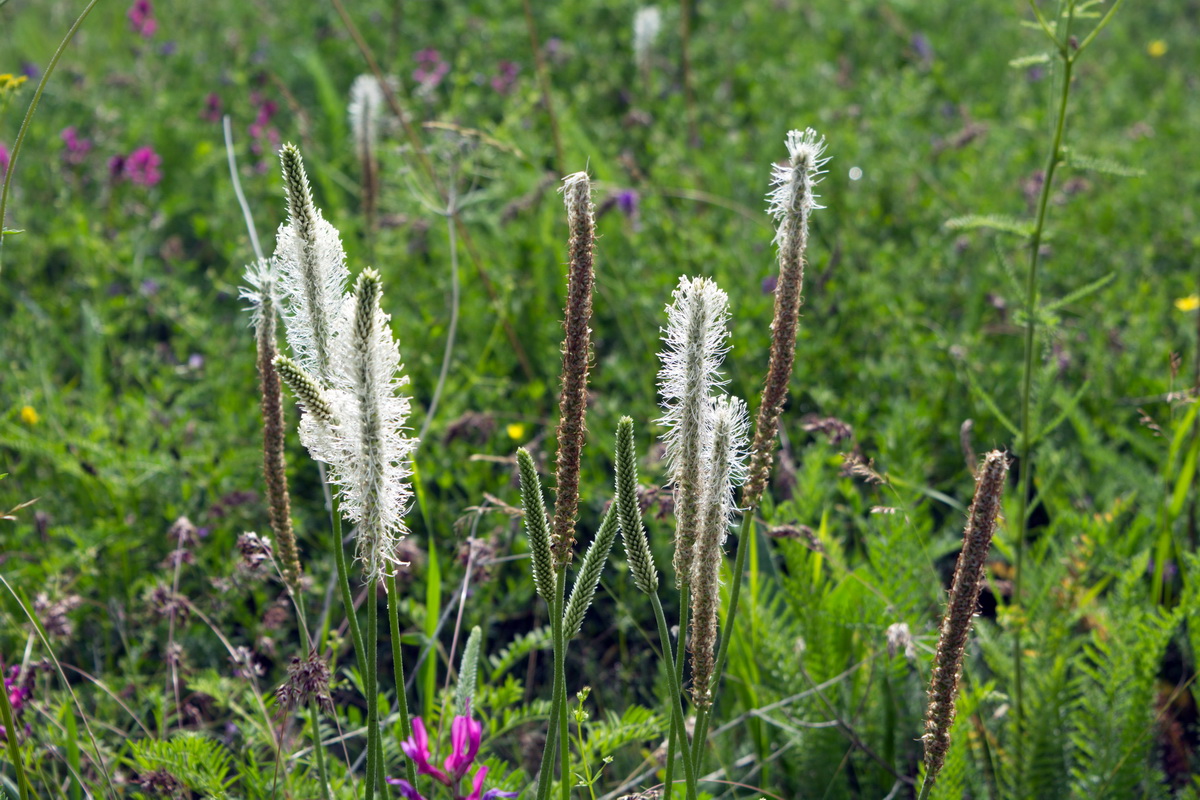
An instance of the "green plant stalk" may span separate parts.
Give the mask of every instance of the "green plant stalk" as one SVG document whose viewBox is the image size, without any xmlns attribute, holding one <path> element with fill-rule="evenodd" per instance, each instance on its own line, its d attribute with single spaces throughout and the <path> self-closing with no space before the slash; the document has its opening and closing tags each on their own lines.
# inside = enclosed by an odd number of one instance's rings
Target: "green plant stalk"
<svg viewBox="0 0 1200 800">
<path fill-rule="evenodd" d="M 319 726 L 320 712 L 316 698 L 309 698 L 309 710 L 311 721 L 311 732 L 312 744 L 322 791 L 322 800 L 331 800 L 330 789 Z M 307 626 L 307 619 L 303 595 L 298 591 L 290 592 L 297 612 L 302 649 L 306 658 L 314 650 Z"/>
<path fill-rule="evenodd" d="M 684 652 L 686 648 L 686 634 L 690 604 L 690 588 L 686 576 L 681 578 L 678 647 L 674 655 L 673 671 L 676 690 L 681 691 L 683 676 Z M 677 746 L 685 753 L 690 747 L 686 737 L 686 727 L 680 724 L 678 743 L 676 728 L 672 726 L 668 735 L 668 750 L 664 781 L 667 787 L 667 800 L 670 800 L 674 771 L 675 754 Z M 681 712 L 681 724 L 684 719 Z"/>
<path fill-rule="evenodd" d="M 1068 48 L 1074 2 L 1069 7 L 1062 42 L 1056 41 L 1064 67 L 1061 93 L 1058 102 L 1056 123 L 1039 196 L 1035 224 L 1031 238 L 1029 264 L 1026 278 L 1025 297 L 1026 323 L 1024 341 L 1024 359 L 1021 392 L 1021 436 L 1018 450 L 1021 468 L 1021 483 L 1018 499 L 1018 509 L 1015 549 L 1015 569 L 1012 604 L 1020 610 L 1026 532 L 1029 512 L 1029 496 L 1032 486 L 1033 421 L 1031 404 L 1035 340 L 1037 321 L 1037 278 L 1048 203 L 1054 175 L 1061 161 L 1061 152 L 1072 74 L 1073 58 Z M 1014 689 L 1016 781 L 1018 795 L 1023 784 L 1024 758 L 1024 742 L 1022 734 L 1024 719 L 1022 620 L 1018 619 L 1013 640 Z"/>
<path fill-rule="evenodd" d="M 11 181 L 15 172 L 21 149 L 32 119 L 45 88 L 59 61 L 76 34 L 99 0 L 91 0 L 76 19 L 63 38 L 48 64 L 36 89 L 14 143 L 9 163 L 0 192 L 0 275 L 3 269 L 3 246 L 5 237 L 3 233 Z"/>
<path fill-rule="evenodd" d="M 565 604 L 566 568 L 565 564 L 558 572 L 556 591 L 557 610 L 553 618 L 554 662 L 556 681 L 559 687 L 559 711 L 557 723 L 559 727 L 558 737 L 561 762 L 560 770 L 561 774 L 560 786 L 562 800 L 569 800 L 573 781 L 570 770 L 570 754 L 567 707 L 568 705 L 565 682 L 565 658 L 566 642 L 563 616 Z"/>
<path fill-rule="evenodd" d="M 332 499 L 331 514 L 334 543 L 333 547 L 338 581 L 353 646 L 360 667 L 365 664 L 363 639 L 355 611 L 344 550 L 339 499 L 334 495 Z"/>
<path fill-rule="evenodd" d="M 405 737 L 411 736 L 411 724 L 405 686 L 405 680 L 397 604 L 398 597 L 395 574 L 386 577 L 387 601 L 392 647 L 394 674 L 401 730 Z M 416 787 L 416 773 L 411 759 L 405 758 L 406 777 L 412 787 Z"/>
<path fill-rule="evenodd" d="M 0 713 L 6 731 L 11 732 L 6 738 L 10 760 L 13 765 L 20 796 L 20 800 L 30 800 L 31 792 L 25 772 L 19 746 L 17 742 L 16 728 L 11 704 L 6 690 L 0 690 Z"/>
<path fill-rule="evenodd" d="M 367 612 L 367 636 L 364 640 L 366 651 L 365 676 L 368 714 L 367 721 L 367 783 L 365 793 L 366 800 L 372 800 L 382 770 L 378 712 L 377 667 L 378 614 L 377 591 L 377 579 L 373 577 L 368 581 Z"/>
<path fill-rule="evenodd" d="M 556 576 L 555 589 L 552 602 L 548 603 L 552 632 L 551 639 L 554 667 L 552 677 L 552 702 L 545 745 L 539 771 L 538 786 L 536 800 L 548 800 L 551 791 L 554 749 L 558 739 L 559 728 L 557 723 L 561 713 L 565 694 L 563 690 L 565 668 L 561 673 L 558 667 L 562 630 L 566 576 L 564 567 Z"/>
<path fill-rule="evenodd" d="M 725 616 L 725 627 L 720 639 L 718 653 L 710 689 L 710 696 L 715 706 L 717 692 L 727 659 L 729 646 L 734 630 L 734 626 L 739 606 L 740 592 L 747 554 L 750 548 L 748 541 L 755 535 L 754 518 L 757 508 L 751 507 L 745 510 L 740 529 L 730 590 L 730 598 L 728 610 Z M 709 716 L 708 710 L 701 709 L 698 713 L 693 739 L 692 759 L 698 770 L 701 760 L 702 750 L 706 741 Z"/>
<path fill-rule="evenodd" d="M 674 743 L 677 733 L 682 745 L 681 750 L 688 800 L 696 800 L 697 792 L 697 782 L 694 761 L 689 752 L 686 738 L 679 676 L 674 670 L 671 641 L 664 612 L 657 593 L 651 593 L 650 597 L 655 615 L 668 676 L 668 688 L 672 701 L 670 712 L 672 720 L 669 737 L 667 771 L 669 779 L 674 759 L 671 745 Z M 665 795 L 670 800 L 673 793 L 673 786 L 671 782 L 665 782 Z"/>
</svg>

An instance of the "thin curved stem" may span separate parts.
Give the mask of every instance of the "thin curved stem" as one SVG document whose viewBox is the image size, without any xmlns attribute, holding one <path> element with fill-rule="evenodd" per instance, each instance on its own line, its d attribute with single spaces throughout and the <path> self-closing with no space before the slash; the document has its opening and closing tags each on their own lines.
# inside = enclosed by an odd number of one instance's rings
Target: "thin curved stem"
<svg viewBox="0 0 1200 800">
<path fill-rule="evenodd" d="M 729 644 L 733 636 L 739 602 L 747 552 L 750 548 L 749 541 L 755 534 L 754 517 L 757 507 L 750 507 L 745 510 L 739 534 L 731 584 L 729 606 L 725 618 L 725 629 L 721 637 L 713 677 L 710 686 L 710 697 L 715 705 L 718 690 L 728 655 Z M 696 728 L 693 735 L 693 762 L 699 768 L 702 749 L 707 738 L 708 713 L 702 711 L 698 717 Z"/>
<path fill-rule="evenodd" d="M 650 597 L 655 614 L 668 675 L 668 689 L 672 699 L 671 710 L 672 722 L 669 735 L 668 772 L 673 761 L 670 743 L 678 733 L 682 745 L 681 749 L 688 800 L 695 800 L 697 795 L 696 776 L 694 761 L 687 746 L 680 686 L 678 674 L 674 671 L 670 636 L 662 606 L 656 593 L 651 593 Z M 669 778 L 664 787 L 668 800 L 672 795 L 673 786 Z"/>
<path fill-rule="evenodd" d="M 423 442 L 438 408 L 448 374 L 455 342 L 459 315 L 460 295 L 459 267 L 457 245 L 457 229 L 454 223 L 455 201 L 452 197 L 446 216 L 450 254 L 451 276 L 451 311 L 445 347 L 439 375 L 429 407 L 417 438 L 419 442 Z M 451 187 L 451 195 L 454 191 Z"/>
<path fill-rule="evenodd" d="M 365 800 L 372 800 L 377 785 L 380 779 L 382 771 L 378 708 L 377 666 L 378 614 L 377 589 L 377 579 L 373 576 L 368 583 L 367 610 L 367 636 L 364 640 L 366 651 L 365 678 L 368 714 L 367 719 L 367 776 L 365 792 Z"/>
<path fill-rule="evenodd" d="M 3 233 L 11 181 L 16 169 L 20 153 L 32 119 L 45 88 L 59 61 L 76 34 L 99 0 L 91 0 L 83 10 L 63 38 L 46 68 L 36 89 L 14 143 L 9 163 L 0 192 L 0 275 L 3 269 L 3 246 L 5 237 Z"/>
<path fill-rule="evenodd" d="M 1015 568 L 1012 605 L 1020 609 L 1025 548 L 1032 487 L 1032 457 L 1035 437 L 1031 403 L 1037 323 L 1037 279 L 1048 204 L 1054 175 L 1062 159 L 1062 147 L 1074 59 L 1065 48 L 1062 53 L 1064 69 L 1053 136 L 1038 200 L 1035 224 L 1030 242 L 1029 259 L 1025 290 L 1025 313 L 1024 358 L 1021 391 L 1021 433 L 1018 451 L 1021 468 L 1015 548 Z M 1014 709 L 1016 769 L 1016 784 L 1019 792 L 1023 782 L 1024 758 L 1024 739 L 1022 733 L 1024 716 L 1022 620 L 1018 622 L 1014 632 L 1012 654 L 1014 673 Z M 1068 12 L 1062 41 L 1069 42 L 1071 16 Z"/>
<path fill-rule="evenodd" d="M 386 579 L 388 613 L 392 645 L 393 667 L 401 729 L 406 737 L 411 735 L 411 725 L 404 679 L 404 670 L 397 604 L 398 598 L 395 575 L 390 575 Z M 406 777 L 412 786 L 416 787 L 416 774 L 414 765 L 411 759 L 405 758 Z"/>
</svg>

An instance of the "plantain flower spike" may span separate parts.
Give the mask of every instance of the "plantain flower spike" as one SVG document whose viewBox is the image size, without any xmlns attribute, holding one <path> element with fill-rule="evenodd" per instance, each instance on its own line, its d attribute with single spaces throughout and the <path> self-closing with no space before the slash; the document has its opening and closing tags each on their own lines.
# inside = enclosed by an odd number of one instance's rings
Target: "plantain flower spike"
<svg viewBox="0 0 1200 800">
<path fill-rule="evenodd" d="M 296 362 L 322 384 L 332 384 L 334 342 L 344 309 L 345 289 L 349 279 L 345 255 L 338 232 L 315 207 L 299 149 L 287 143 L 280 152 L 289 219 L 278 231 L 275 258 L 278 263 L 280 292 L 287 338 Z"/>
<path fill-rule="evenodd" d="M 774 243 L 778 246 L 779 275 L 775 292 L 775 304 L 768 371 L 756 420 L 748 479 L 743 492 L 743 505 L 748 508 L 756 507 L 766 487 L 772 463 L 779 417 L 786 399 L 793 364 L 803 282 L 810 212 L 821 209 L 813 190 L 823 174 L 821 168 L 829 159 L 823 157 L 826 141 L 810 128 L 803 131 L 793 130 L 788 133 L 786 141 L 789 157 L 785 164 L 774 164 L 772 175 L 772 189 L 768 194 L 769 212 L 778 224 Z"/>
<path fill-rule="evenodd" d="M 330 482 L 338 487 L 342 514 L 358 524 L 357 557 L 362 562 L 365 580 L 390 577 L 399 562 L 395 547 L 407 530 L 403 519 L 411 497 L 411 456 L 417 441 L 404 434 L 410 410 L 409 398 L 396 393 L 409 379 L 401 374 L 400 354 L 389 328 L 390 317 L 380 309 L 381 283 L 378 273 L 368 267 L 358 278 L 340 334 L 334 339 L 332 387 L 311 400 L 297 392 L 311 412 L 302 418 L 301 439 L 314 457 L 331 465 Z M 322 402 L 332 412 L 328 418 L 318 408 Z M 281 370 L 290 384 L 289 371 Z"/>
<path fill-rule="evenodd" d="M 277 269 L 274 260 L 260 260 L 247 267 L 245 278 L 247 284 L 240 295 L 251 302 L 252 324 L 256 333 L 263 427 L 264 474 L 267 490 L 270 522 L 279 544 L 281 568 L 289 590 L 299 593 L 301 568 L 291 519 L 285 456 L 285 432 L 280 375 L 277 368 L 276 317 L 279 306 Z"/>
<path fill-rule="evenodd" d="M 710 458 L 712 427 L 710 394 L 726 382 L 721 378 L 720 367 L 728 348 L 728 297 L 711 279 L 681 277 L 671 305 L 667 307 L 668 323 L 663 335 L 664 347 L 659 356 L 662 366 L 658 376 L 664 414 L 658 421 L 668 429 L 665 438 L 667 468 L 675 498 L 676 530 L 674 566 L 677 586 L 682 586 L 690 580 L 694 546 L 700 523 L 703 498 L 704 466 Z"/>
<path fill-rule="evenodd" d="M 749 420 L 745 403 L 739 398 L 724 395 L 710 400 L 712 433 L 711 455 L 706 464 L 702 523 L 697 541 L 692 580 L 692 632 L 690 642 L 692 657 L 693 699 L 698 709 L 708 708 L 712 701 L 710 686 L 714 673 L 720 599 L 719 580 L 724 544 L 735 511 L 733 490 L 746 479 L 745 461 L 748 438 Z"/>
</svg>

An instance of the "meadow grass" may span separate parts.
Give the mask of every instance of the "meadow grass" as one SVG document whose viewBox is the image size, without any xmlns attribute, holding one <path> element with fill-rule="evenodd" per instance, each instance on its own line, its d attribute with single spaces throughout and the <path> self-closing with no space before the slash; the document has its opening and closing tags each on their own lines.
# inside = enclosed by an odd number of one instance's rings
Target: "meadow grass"
<svg viewBox="0 0 1200 800">
<path fill-rule="evenodd" d="M 579 555 L 597 532 L 613 493 L 614 431 L 632 417 L 649 545 L 670 586 L 672 505 L 655 422 L 658 333 L 680 274 L 711 276 L 730 296 L 729 392 L 756 407 L 768 356 L 775 258 L 763 195 L 788 129 L 818 128 L 832 157 L 811 231 L 796 361 L 778 461 L 745 551 L 746 575 L 725 680 L 693 764 L 700 792 L 716 797 L 908 797 L 921 789 L 922 729 L 932 656 L 980 455 L 996 447 L 1019 455 L 1023 375 L 1029 376 L 1031 416 L 1047 426 L 1032 464 L 1015 463 L 980 603 L 937 797 L 1194 796 L 1198 735 L 1190 702 L 1196 663 L 1195 512 L 1197 327 L 1195 73 L 1200 14 L 1194 3 L 1127 3 L 1074 68 L 1062 166 L 1042 192 L 1062 75 L 1028 4 L 831 2 L 661 5 L 662 28 L 646 53 L 633 54 L 634 3 L 352 4 L 345 7 L 384 73 L 401 76 L 407 126 L 384 122 L 368 195 L 348 112 L 351 84 L 369 68 L 335 7 L 157 2 L 151 36 L 132 30 L 128 6 L 99 4 L 66 52 L 32 120 L 10 192 L 0 280 L 0 512 L 3 529 L 0 661 L 21 667 L 23 770 L 36 795 L 317 795 L 316 733 L 336 797 L 364 791 L 368 679 L 341 610 L 321 475 L 292 434 L 299 414 L 286 402 L 288 478 L 310 630 L 333 652 L 332 712 L 286 719 L 270 696 L 302 649 L 283 581 L 239 567 L 238 536 L 268 530 L 254 340 L 238 289 L 254 254 L 229 178 L 220 118 L 227 113 L 253 222 L 264 243 L 286 218 L 275 150 L 285 140 L 299 144 L 324 215 L 341 231 L 352 273 L 378 268 L 413 399 L 415 502 L 390 605 L 399 635 L 380 638 L 381 777 L 406 773 L 391 644 L 402 647 L 411 704 L 437 743 L 450 737 L 458 659 L 473 625 L 482 631 L 473 712 L 482 723 L 490 786 L 532 794 L 553 700 L 571 745 L 568 763 L 589 776 L 573 797 L 637 792 L 661 783 L 672 712 L 662 698 L 686 689 L 664 664 L 655 602 L 611 564 L 561 669 L 566 684 L 551 698 L 551 623 L 533 588 L 519 516 L 516 448 L 552 483 L 568 232 L 556 185 L 564 172 L 588 169 L 598 226 L 585 444 L 580 455 Z M 0 146 L 10 149 L 40 73 L 83 4 L 0 5 L 0 72 L 32 77 L 0 89 Z M 1045 207 L 1037 293 L 1048 304 L 1026 351 L 1027 233 Z M 181 516 L 195 523 L 194 543 L 166 535 Z M 8 748 L 0 791 L 19 792 Z M 75 705 L 48 658 L 53 651 L 81 704 Z M 366 614 L 374 599 L 355 581 L 351 599 Z M 680 617 L 675 592 L 662 592 L 666 620 Z"/>
</svg>

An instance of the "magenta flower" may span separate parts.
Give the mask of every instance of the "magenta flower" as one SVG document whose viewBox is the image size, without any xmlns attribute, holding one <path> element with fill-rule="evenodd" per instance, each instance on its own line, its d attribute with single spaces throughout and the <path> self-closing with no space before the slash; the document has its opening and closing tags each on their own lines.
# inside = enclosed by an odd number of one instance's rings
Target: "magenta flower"
<svg viewBox="0 0 1200 800">
<path fill-rule="evenodd" d="M 498 75 L 491 78 L 490 84 L 493 90 L 500 94 L 508 94 L 512 89 L 516 83 L 517 77 L 520 67 L 515 62 L 504 60 L 499 63 L 498 68 Z"/>
<path fill-rule="evenodd" d="M 429 739 L 421 717 L 415 717 L 413 721 L 413 736 L 401 742 L 401 748 L 404 753 L 416 766 L 418 775 L 430 775 L 443 784 L 450 785 L 450 780 L 445 773 L 430 763 Z"/>
<path fill-rule="evenodd" d="M 150 187 L 157 185 L 163 177 L 160 168 L 163 159 L 149 147 L 141 147 L 130 153 L 125 163 L 125 171 L 130 181 L 135 184 Z"/>
<path fill-rule="evenodd" d="M 80 138 L 74 125 L 61 130 L 60 136 L 66 147 L 63 160 L 69 165 L 80 165 L 84 162 L 93 145 L 91 139 Z"/>
<path fill-rule="evenodd" d="M 206 97 L 204 110 L 201 115 L 202 119 L 211 122 L 215 122 L 220 121 L 222 114 L 222 105 L 220 97 L 217 93 L 213 92 Z"/>
<path fill-rule="evenodd" d="M 431 776 L 437 781 L 453 791 L 455 800 L 493 800 L 516 797 L 518 793 L 506 792 L 496 789 L 484 792 L 483 787 L 488 767 L 479 765 L 472 779 L 472 792 L 466 796 L 459 793 L 459 784 L 470 769 L 478 754 L 481 742 L 482 726 L 468 715 L 454 717 L 451 733 L 452 752 L 444 761 L 445 772 L 433 765 L 427 732 L 420 716 L 413 719 L 413 736 L 401 743 L 401 747 L 406 756 L 415 764 L 418 774 Z M 388 783 L 397 787 L 405 800 L 426 800 L 407 780 L 387 778 Z"/>
<path fill-rule="evenodd" d="M 18 716 L 25 706 L 32 693 L 30 689 L 20 684 L 20 667 L 15 665 L 9 669 L 9 676 L 3 679 L 4 689 L 8 697 L 14 717 Z M 0 724 L 0 740 L 7 740 L 7 729 Z M 26 725 L 27 732 L 30 729 Z"/>
<path fill-rule="evenodd" d="M 157 22 L 153 15 L 153 9 L 150 0 L 136 0 L 126 13 L 132 30 L 144 38 L 151 38 L 157 30 Z"/>
<path fill-rule="evenodd" d="M 427 48 L 417 52 L 413 57 L 418 66 L 412 74 L 413 80 L 420 84 L 420 88 L 427 91 L 436 88 L 450 69 L 448 62 L 444 61 L 438 51 L 432 48 Z"/>
<path fill-rule="evenodd" d="M 0 141 L 0 181 L 4 178 L 7 172 L 11 160 L 11 156 L 10 152 L 5 144 Z"/>
</svg>

